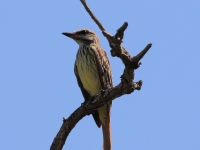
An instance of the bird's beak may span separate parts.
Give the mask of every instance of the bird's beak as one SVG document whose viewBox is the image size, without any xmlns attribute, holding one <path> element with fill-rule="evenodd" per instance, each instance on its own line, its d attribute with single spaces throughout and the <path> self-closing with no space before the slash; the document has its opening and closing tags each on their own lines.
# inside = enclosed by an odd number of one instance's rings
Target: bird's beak
<svg viewBox="0 0 200 150">
<path fill-rule="evenodd" d="M 71 38 L 74 38 L 75 36 L 75 34 L 73 33 L 67 32 L 63 32 L 62 34 Z"/>
</svg>

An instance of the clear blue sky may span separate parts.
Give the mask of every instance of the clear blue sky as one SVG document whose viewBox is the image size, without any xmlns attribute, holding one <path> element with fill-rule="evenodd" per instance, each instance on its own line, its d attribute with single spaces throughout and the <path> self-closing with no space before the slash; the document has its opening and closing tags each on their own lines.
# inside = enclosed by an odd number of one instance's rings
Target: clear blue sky
<svg viewBox="0 0 200 150">
<path fill-rule="evenodd" d="M 135 81 L 142 79 L 144 83 L 141 91 L 136 91 L 130 95 L 123 96 L 115 100 L 111 112 L 112 130 L 113 150 L 199 150 L 200 144 L 200 68 L 200 51 L 200 0 L 172 0 L 168 1 L 160 0 L 149 1 L 113 0 L 87 0 L 90 7 L 108 31 L 113 34 L 126 21 L 130 24 L 126 31 L 123 45 L 132 55 L 136 54 L 149 43 L 154 43 L 152 47 L 142 60 L 142 66 L 135 73 Z M 102 47 L 107 51 L 112 67 L 113 77 L 115 85 L 119 83 L 123 68 L 121 60 L 111 57 L 108 43 L 96 25 L 85 11 L 79 0 L 51 1 L 45 2 L 37 0 L 33 1 L 13 1 L 9 0 L 1 2 L 0 9 L 0 36 L 0 134 L 0 150 L 48 150 L 62 123 L 62 118 L 67 117 L 84 101 L 77 84 L 73 71 L 75 57 L 78 46 L 75 42 L 60 33 L 67 31 L 72 31 L 83 28 L 88 28 L 94 31 L 99 35 Z M 91 116 L 87 116 L 80 121 L 70 134 L 63 150 L 100 150 L 102 146 L 102 140 L 101 129 L 97 128 Z"/>
</svg>

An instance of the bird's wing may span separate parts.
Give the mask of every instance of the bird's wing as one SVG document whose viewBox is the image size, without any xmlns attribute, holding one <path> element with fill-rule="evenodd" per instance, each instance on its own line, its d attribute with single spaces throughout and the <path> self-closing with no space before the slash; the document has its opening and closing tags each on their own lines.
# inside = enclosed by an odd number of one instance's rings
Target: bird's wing
<svg viewBox="0 0 200 150">
<path fill-rule="evenodd" d="M 95 52 L 96 60 L 97 68 L 99 75 L 100 80 L 102 89 L 110 88 L 113 87 L 112 74 L 110 65 L 109 60 L 105 51 L 100 47 L 92 47 Z"/>
<path fill-rule="evenodd" d="M 105 89 L 113 87 L 112 76 L 111 68 L 106 52 L 99 46 L 92 46 L 92 48 L 95 54 L 97 68 L 98 72 L 101 85 L 101 89 L 102 89 L 106 90 Z M 105 111 L 107 110 L 107 115 L 109 119 L 110 117 L 110 109 L 112 102 L 109 102 L 107 106 L 107 109 L 101 111 L 104 111 L 101 113 L 105 113 Z M 100 110 L 99 108 L 99 112 L 100 114 Z M 101 108 L 103 109 L 103 107 Z"/>
<path fill-rule="evenodd" d="M 102 89 L 105 89 L 113 87 L 112 76 L 110 64 L 106 53 L 101 47 L 96 47 L 98 46 L 94 47 L 93 46 L 94 51 L 95 51 L 97 68 Z M 99 108 L 98 107 L 99 118 L 101 122 L 102 126 L 103 138 L 103 148 L 106 149 L 111 149 L 111 139 L 110 122 L 110 110 L 112 102 L 110 102 L 106 104 Z"/>
</svg>

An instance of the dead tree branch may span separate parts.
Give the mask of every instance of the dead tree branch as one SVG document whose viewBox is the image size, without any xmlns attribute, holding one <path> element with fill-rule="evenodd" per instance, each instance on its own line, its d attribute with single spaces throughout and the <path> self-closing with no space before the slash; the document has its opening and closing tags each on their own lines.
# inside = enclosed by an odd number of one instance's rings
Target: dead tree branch
<svg viewBox="0 0 200 150">
<path fill-rule="evenodd" d="M 114 57 L 119 57 L 122 61 L 125 66 L 124 72 L 121 76 L 121 82 L 116 86 L 105 91 L 103 91 L 97 95 L 93 101 L 89 101 L 78 108 L 67 118 L 63 118 L 63 123 L 59 131 L 54 139 L 52 144 L 50 148 L 50 150 L 61 150 L 64 145 L 67 138 L 70 132 L 75 126 L 83 117 L 92 113 L 92 111 L 113 100 L 125 94 L 129 94 L 133 92 L 135 90 L 140 90 L 142 85 L 142 81 L 141 80 L 137 82 L 133 82 L 134 78 L 134 69 L 136 69 L 140 66 L 141 62 L 140 61 L 146 53 L 151 47 L 151 43 L 149 44 L 139 53 L 136 56 L 132 57 L 121 44 L 123 40 L 124 32 L 129 24 L 126 22 L 119 28 L 114 36 L 108 33 L 100 22 L 94 15 L 87 5 L 85 0 L 80 0 L 86 10 L 94 21 L 99 27 L 103 34 L 107 39 L 111 48 L 111 55 Z"/>
<path fill-rule="evenodd" d="M 86 0 L 80 0 L 83 5 L 84 6 L 86 10 L 94 21 L 98 26 L 99 27 L 101 31 L 105 31 L 105 29 L 98 19 L 96 18 L 90 9 L 87 5 L 85 1 Z"/>
</svg>

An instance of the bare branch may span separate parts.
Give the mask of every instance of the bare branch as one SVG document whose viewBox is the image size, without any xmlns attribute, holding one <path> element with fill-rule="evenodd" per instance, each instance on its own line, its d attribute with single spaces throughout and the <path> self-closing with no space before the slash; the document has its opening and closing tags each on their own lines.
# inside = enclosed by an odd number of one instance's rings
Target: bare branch
<svg viewBox="0 0 200 150">
<path fill-rule="evenodd" d="M 105 29 L 98 19 L 97 19 L 90 9 L 87 5 L 85 1 L 86 0 L 80 0 L 83 5 L 84 6 L 86 10 L 89 14 L 91 17 L 95 22 L 97 24 L 101 31 L 104 31 Z"/>
<path fill-rule="evenodd" d="M 103 34 L 107 39 L 111 48 L 111 55 L 114 57 L 119 57 L 122 61 L 125 66 L 124 72 L 123 73 L 121 77 L 121 82 L 116 86 L 112 88 L 104 90 L 102 90 L 102 92 L 97 95 L 93 101 L 88 101 L 82 105 L 71 114 L 67 119 L 63 119 L 63 123 L 52 144 L 50 150 L 61 150 L 64 145 L 67 138 L 70 132 L 75 126 L 78 122 L 80 120 L 85 116 L 90 114 L 96 109 L 109 102 L 125 94 L 129 94 L 133 92 L 135 90 L 140 90 L 142 85 L 142 81 L 141 80 L 137 82 L 133 82 L 134 78 L 134 69 L 136 69 L 140 66 L 141 62 L 139 62 L 151 47 L 152 45 L 151 43 L 149 44 L 139 53 L 136 56 L 132 57 L 131 56 L 128 52 L 121 44 L 123 42 L 124 32 L 129 24 L 126 22 L 119 28 L 114 36 L 108 33 L 100 22 L 94 15 L 87 5 L 85 0 L 80 0 L 86 10 L 94 21 L 98 26 L 99 27 Z"/>
</svg>

